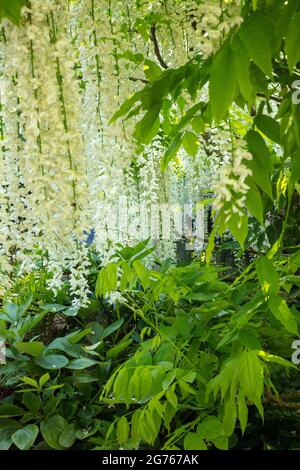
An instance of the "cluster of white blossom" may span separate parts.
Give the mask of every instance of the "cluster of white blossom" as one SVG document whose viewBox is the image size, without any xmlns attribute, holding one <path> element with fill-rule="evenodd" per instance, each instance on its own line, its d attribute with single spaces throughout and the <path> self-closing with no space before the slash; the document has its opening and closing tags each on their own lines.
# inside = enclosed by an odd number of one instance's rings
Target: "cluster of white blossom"
<svg viewBox="0 0 300 470">
<path fill-rule="evenodd" d="M 148 43 L 136 33 L 135 26 L 144 15 L 149 12 L 150 5 L 139 5 L 133 0 L 126 3 L 103 0 L 99 2 L 91 0 L 73 6 L 74 25 L 77 29 L 75 37 L 78 43 L 79 57 L 85 86 L 83 92 L 83 132 L 85 139 L 90 197 L 90 209 L 92 225 L 95 230 L 95 246 L 103 258 L 104 263 L 110 259 L 114 251 L 115 241 L 134 245 L 138 240 L 137 230 L 141 229 L 140 222 L 141 212 L 137 210 L 137 206 L 143 204 L 147 206 L 143 214 L 150 223 L 150 205 L 157 202 L 162 202 L 161 198 L 165 192 L 163 179 L 160 175 L 159 161 L 164 154 L 164 147 L 157 141 L 146 147 L 138 157 L 136 165 L 132 169 L 131 164 L 135 151 L 131 139 L 134 121 L 118 121 L 113 125 L 108 125 L 109 120 L 122 101 L 138 88 L 143 71 L 131 58 L 138 54 L 154 59 L 153 45 Z M 112 235 L 112 230 L 117 223 L 119 227 L 127 226 L 126 234 L 120 229 L 117 237 Z M 126 215 L 119 200 L 126 197 Z M 159 1 L 152 6 L 158 13 L 161 6 Z M 172 42 L 169 36 L 170 48 L 172 48 Z M 183 42 L 180 49 L 185 47 Z M 126 221 L 121 218 L 126 217 Z"/>
<path fill-rule="evenodd" d="M 112 234 L 114 222 L 112 218 L 112 212 L 117 209 L 120 197 L 124 196 L 126 191 L 124 175 L 131 162 L 134 152 L 132 141 L 126 137 L 132 133 L 132 123 L 125 124 L 121 121 L 117 121 L 114 125 L 108 125 L 113 113 L 133 90 L 133 84 L 128 79 L 128 72 L 119 56 L 122 50 L 130 49 L 127 36 L 121 33 L 121 27 L 126 6 L 121 1 L 113 2 L 106 0 L 97 1 L 89 0 L 75 5 L 72 11 L 76 33 L 76 42 L 78 46 L 84 89 L 82 95 L 82 132 L 84 136 L 87 161 L 87 170 L 89 185 L 89 209 L 91 220 L 91 226 L 95 231 L 95 244 L 97 251 L 102 255 L 104 265 L 112 256 L 116 239 Z"/>
<path fill-rule="evenodd" d="M 83 238 L 83 232 L 86 226 L 86 215 L 85 208 L 87 200 L 85 155 L 80 124 L 80 98 L 78 84 L 73 70 L 75 59 L 68 28 L 68 6 L 61 0 L 32 0 L 29 8 L 23 8 L 23 26 L 18 28 L 8 22 L 4 26 L 2 80 L 7 86 L 3 105 L 4 139 L 4 158 L 11 165 L 15 164 L 17 171 L 10 173 L 18 178 L 14 185 L 9 184 L 10 190 L 16 189 L 16 197 L 11 198 L 14 214 L 13 219 L 18 236 L 15 240 L 18 250 L 30 249 L 31 253 L 36 247 L 49 253 L 50 263 L 63 266 L 65 260 L 69 253 L 77 250 L 77 242 Z M 25 245 L 17 242 L 24 233 Z M 64 256 L 58 255 L 59 247 L 64 248 Z"/>
</svg>

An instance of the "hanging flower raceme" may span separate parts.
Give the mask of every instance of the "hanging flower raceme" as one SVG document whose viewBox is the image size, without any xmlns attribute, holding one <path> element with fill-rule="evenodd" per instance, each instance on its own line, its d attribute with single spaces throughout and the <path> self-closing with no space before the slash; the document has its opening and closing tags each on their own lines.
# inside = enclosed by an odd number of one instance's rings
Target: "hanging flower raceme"
<svg viewBox="0 0 300 470">
<path fill-rule="evenodd" d="M 132 134 L 131 123 L 125 125 L 121 121 L 109 126 L 109 121 L 113 113 L 132 91 L 132 83 L 128 79 L 128 71 L 124 66 L 119 57 L 120 53 L 119 47 L 128 48 L 128 37 L 120 31 L 125 6 L 122 2 L 100 1 L 89 0 L 74 5 L 71 10 L 73 23 L 76 30 L 75 41 L 78 46 L 84 88 L 82 94 L 82 131 L 85 137 L 85 150 L 87 157 L 87 173 L 89 184 L 89 211 L 91 219 L 91 225 L 95 232 L 94 240 L 96 249 L 101 255 L 104 264 L 108 261 L 113 253 L 115 244 L 117 240 L 116 234 L 112 235 L 115 229 L 111 214 L 117 211 L 120 199 L 126 192 L 124 176 L 130 165 L 134 151 L 132 141 L 127 139 L 127 132 Z"/>
</svg>

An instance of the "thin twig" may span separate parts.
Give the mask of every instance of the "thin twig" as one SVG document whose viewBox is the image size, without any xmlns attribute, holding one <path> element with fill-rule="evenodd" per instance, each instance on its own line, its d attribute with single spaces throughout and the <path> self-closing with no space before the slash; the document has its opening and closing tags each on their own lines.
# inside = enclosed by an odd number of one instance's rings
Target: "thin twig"
<svg viewBox="0 0 300 470">
<path fill-rule="evenodd" d="M 287 399 L 299 398 L 299 391 L 296 392 L 296 391 L 288 394 L 279 396 L 273 395 L 270 391 L 266 391 L 265 394 L 265 398 L 263 399 L 263 403 L 268 404 L 272 406 L 285 409 L 296 410 L 300 410 L 300 401 L 284 401 Z"/>
</svg>

